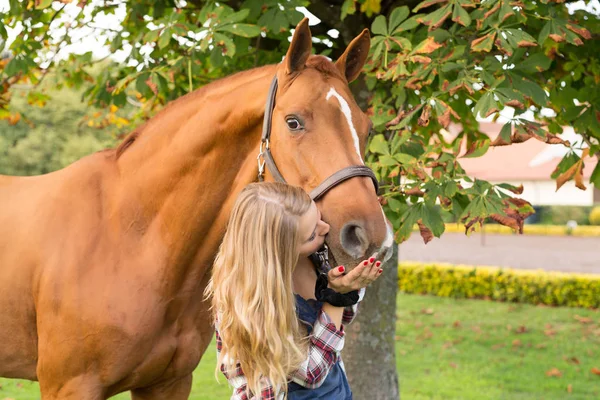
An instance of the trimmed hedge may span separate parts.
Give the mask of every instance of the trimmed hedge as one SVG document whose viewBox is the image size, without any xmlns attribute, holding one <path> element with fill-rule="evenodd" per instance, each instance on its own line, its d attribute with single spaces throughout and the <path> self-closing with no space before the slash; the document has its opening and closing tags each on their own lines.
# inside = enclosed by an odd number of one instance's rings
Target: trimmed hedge
<svg viewBox="0 0 600 400">
<path fill-rule="evenodd" d="M 494 267 L 486 267 L 461 265 L 403 262 L 399 263 L 398 277 L 399 289 L 405 293 L 430 294 L 442 297 L 486 299 L 498 301 L 575 307 L 594 308 L 600 307 L 600 275 L 575 274 L 534 270 L 517 270 Z"/>
<path fill-rule="evenodd" d="M 600 236 L 600 226 L 592 226 L 580 225 L 572 229 L 562 225 L 538 225 L 526 224 L 524 227 L 524 235 L 530 235 L 553 236 L 567 236 L 590 237 L 595 237 Z M 498 234 L 515 234 L 515 231 L 508 227 L 497 224 L 485 224 L 484 229 L 485 233 Z M 446 224 L 445 228 L 445 232 L 457 232 L 464 233 L 465 229 L 463 225 L 453 224 Z M 481 231 L 481 228 L 477 227 L 477 231 Z"/>
</svg>

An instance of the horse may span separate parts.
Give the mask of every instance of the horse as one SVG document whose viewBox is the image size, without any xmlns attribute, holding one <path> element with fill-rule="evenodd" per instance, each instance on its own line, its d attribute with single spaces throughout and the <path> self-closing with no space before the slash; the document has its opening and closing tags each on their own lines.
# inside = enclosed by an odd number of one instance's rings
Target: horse
<svg viewBox="0 0 600 400">
<path fill-rule="evenodd" d="M 133 400 L 187 399 L 191 391 L 192 374 L 215 333 L 208 303 L 203 293 L 236 196 L 248 184 L 257 180 L 259 169 L 267 182 L 274 180 L 272 168 L 264 168 L 265 149 L 285 180 L 310 192 L 335 171 L 358 165 L 363 172 L 341 180 L 318 198 L 317 205 L 331 228 L 327 239 L 332 259 L 350 267 L 374 252 L 387 255 L 393 241 L 390 228 L 378 200 L 372 177 L 364 172 L 363 157 L 371 122 L 352 97 L 348 84 L 359 75 L 368 54 L 370 42 L 368 29 L 355 38 L 336 62 L 311 53 L 311 35 L 306 18 L 298 24 L 283 62 L 244 71 L 214 82 L 169 103 L 159 113 L 129 134 L 118 146 L 89 155 L 60 170 L 45 175 L 28 177 L 0 176 L 0 377 L 38 380 L 43 400 L 99 400 L 130 390 Z M 261 125 L 269 125 L 269 140 L 261 140 Z M 275 76 L 279 85 L 269 97 L 269 84 Z M 273 105 L 265 111 L 268 96 Z"/>
</svg>

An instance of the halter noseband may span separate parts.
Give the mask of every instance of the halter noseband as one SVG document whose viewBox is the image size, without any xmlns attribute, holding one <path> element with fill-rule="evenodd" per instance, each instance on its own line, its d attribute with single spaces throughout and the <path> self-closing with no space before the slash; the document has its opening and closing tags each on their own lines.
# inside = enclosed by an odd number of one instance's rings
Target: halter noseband
<svg viewBox="0 0 600 400">
<path fill-rule="evenodd" d="M 272 115 L 275 104 L 275 97 L 278 85 L 277 77 L 274 77 L 270 87 L 266 102 L 260 151 L 257 158 L 258 164 L 258 178 L 261 182 L 264 178 L 265 167 L 268 168 L 275 180 L 282 183 L 287 183 L 277 167 L 270 151 L 270 140 L 272 120 Z M 321 197 L 331 189 L 344 181 L 357 176 L 365 176 L 371 178 L 375 187 L 376 194 L 378 190 L 378 182 L 372 170 L 364 165 L 355 165 L 346 167 L 336 172 L 327 178 L 310 193 L 310 197 L 315 201 Z"/>
</svg>

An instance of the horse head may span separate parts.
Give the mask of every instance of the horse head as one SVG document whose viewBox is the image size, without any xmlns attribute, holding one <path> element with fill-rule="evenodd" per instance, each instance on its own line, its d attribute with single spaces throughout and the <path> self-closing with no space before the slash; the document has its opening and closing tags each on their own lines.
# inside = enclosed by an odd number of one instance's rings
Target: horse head
<svg viewBox="0 0 600 400">
<path fill-rule="evenodd" d="M 285 58 L 277 67 L 277 82 L 274 107 L 270 116 L 268 101 L 265 119 L 270 125 L 269 141 L 266 145 L 274 167 L 267 162 L 267 176 L 280 180 L 279 174 L 289 183 L 302 187 L 310 193 L 327 179 L 334 186 L 316 199 L 323 218 L 331 227 L 327 240 L 331 255 L 337 264 L 344 264 L 351 268 L 359 261 L 376 253 L 384 260 L 390 259 L 393 240 L 392 231 L 379 203 L 374 178 L 365 175 L 364 171 L 370 172 L 364 165 L 365 150 L 372 124 L 368 117 L 357 104 L 348 85 L 358 77 L 365 62 L 370 48 L 370 32 L 366 29 L 352 41 L 335 63 L 323 56 L 311 55 L 312 40 L 306 17 L 297 26 Z M 353 166 L 364 172 L 350 178 L 340 179 L 336 172 Z"/>
</svg>

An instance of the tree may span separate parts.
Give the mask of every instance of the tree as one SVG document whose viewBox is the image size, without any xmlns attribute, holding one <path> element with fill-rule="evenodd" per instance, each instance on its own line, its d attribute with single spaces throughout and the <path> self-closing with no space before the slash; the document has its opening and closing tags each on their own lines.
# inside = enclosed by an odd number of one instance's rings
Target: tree
<svg viewBox="0 0 600 400">
<path fill-rule="evenodd" d="M 395 229 L 397 242 L 407 239 L 416 223 L 425 241 L 444 232 L 442 213 L 450 213 L 470 230 L 488 218 L 520 230 L 524 219 L 533 210 L 525 201 L 512 197 L 523 189 L 469 178 L 459 164 L 462 157 L 480 157 L 492 146 L 515 145 L 531 138 L 570 149 L 553 174 L 558 187 L 571 178 L 583 190 L 582 166 L 589 157 L 600 157 L 600 66 L 598 60 L 598 15 L 582 10 L 571 12 L 563 0 L 528 2 L 514 0 L 431 0 L 421 1 L 357 0 L 330 1 L 302 0 L 188 1 L 167 0 L 130 2 L 109 0 L 97 3 L 41 0 L 26 3 L 10 0 L 10 9 L 0 16 L 0 38 L 7 39 L 6 29 L 21 25 L 23 30 L 9 48 L 10 57 L 0 61 L 0 117 L 19 125 L 10 98 L 12 85 L 25 81 L 34 86 L 29 95 L 33 103 L 45 96 L 38 83 L 52 71 L 61 84 L 85 89 L 84 97 L 106 113 L 134 101 L 138 106 L 128 117 L 134 124 L 148 118 L 169 101 L 215 79 L 252 66 L 278 62 L 287 49 L 289 30 L 302 18 L 296 7 L 305 6 L 322 21 L 313 28 L 316 52 L 336 58 L 354 36 L 369 26 L 373 35 L 370 61 L 365 69 L 366 75 L 352 86 L 358 100 L 371 113 L 376 131 L 369 144 L 368 162 L 382 183 L 382 204 Z M 351 381 L 361 383 L 358 373 L 364 373 L 362 361 L 371 357 L 364 340 L 381 345 L 384 352 L 393 354 L 394 306 L 396 283 L 394 277 L 380 282 L 369 292 L 370 300 L 349 334 L 357 345 L 346 353 L 346 361 Z M 90 68 L 97 62 L 89 52 L 59 60 L 54 54 L 72 40 L 69 33 L 83 29 L 106 36 L 112 53 L 123 50 L 128 54 L 124 62 L 112 64 L 93 77 Z M 375 374 L 369 374 L 369 385 L 354 385 L 357 398 L 387 398 L 397 391 L 394 357 L 383 357 Z M 477 117 L 497 118 L 502 109 L 514 109 L 514 114 L 494 141 L 479 131 Z M 582 138 L 582 143 L 569 143 L 560 138 L 563 126 L 572 125 Z M 99 23 L 104 15 L 125 15 L 119 29 L 105 28 Z M 462 133 L 450 138 L 443 131 L 451 123 L 461 124 Z M 600 162 L 589 181 L 600 186 Z M 378 309 L 373 298 L 387 305 Z M 534 117 L 525 119 L 526 111 Z"/>
</svg>

